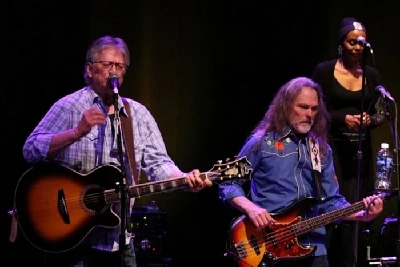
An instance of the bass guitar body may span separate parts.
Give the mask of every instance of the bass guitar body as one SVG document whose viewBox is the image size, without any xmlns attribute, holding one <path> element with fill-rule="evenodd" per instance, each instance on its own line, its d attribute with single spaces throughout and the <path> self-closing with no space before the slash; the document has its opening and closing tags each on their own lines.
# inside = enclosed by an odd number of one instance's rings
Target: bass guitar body
<svg viewBox="0 0 400 267">
<path fill-rule="evenodd" d="M 282 213 L 271 214 L 273 218 L 278 222 L 274 225 L 270 225 L 259 231 L 245 214 L 237 217 L 231 222 L 229 240 L 230 252 L 234 254 L 234 259 L 240 267 L 259 267 L 264 266 L 269 267 L 274 265 L 280 261 L 288 261 L 301 259 L 312 255 L 316 248 L 315 246 L 303 246 L 298 242 L 296 230 L 292 226 L 302 221 L 301 214 L 318 202 L 313 198 L 306 198 L 298 202 L 285 209 Z"/>
</svg>

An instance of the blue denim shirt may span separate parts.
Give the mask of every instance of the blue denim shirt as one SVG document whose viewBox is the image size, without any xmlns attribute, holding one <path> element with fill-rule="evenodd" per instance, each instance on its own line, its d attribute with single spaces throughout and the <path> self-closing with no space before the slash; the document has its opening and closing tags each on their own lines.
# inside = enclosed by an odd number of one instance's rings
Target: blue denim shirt
<svg viewBox="0 0 400 267">
<path fill-rule="evenodd" d="M 250 163 L 253 170 L 251 181 L 250 194 L 249 198 L 256 204 L 264 208 L 271 213 L 276 213 L 281 212 L 296 201 L 306 197 L 319 197 L 316 193 L 314 179 L 312 174 L 313 168 L 308 147 L 308 138 L 298 140 L 287 126 L 282 134 L 272 132 L 264 136 L 257 134 L 252 135 L 246 142 L 239 155 L 240 157 L 246 156 Z M 309 218 L 331 211 L 338 208 L 350 205 L 338 192 L 338 183 L 335 176 L 331 150 L 329 146 L 327 153 L 321 160 L 321 171 L 322 175 L 321 182 L 321 197 L 323 201 L 313 207 L 304 217 Z M 298 238 L 302 245 L 317 245 L 315 256 L 326 255 L 326 250 L 324 237 L 325 233 L 325 227 L 320 227 Z M 221 184 L 219 187 L 220 195 L 220 199 L 225 202 L 233 198 L 240 196 L 248 196 L 238 181 L 233 181 Z"/>
</svg>

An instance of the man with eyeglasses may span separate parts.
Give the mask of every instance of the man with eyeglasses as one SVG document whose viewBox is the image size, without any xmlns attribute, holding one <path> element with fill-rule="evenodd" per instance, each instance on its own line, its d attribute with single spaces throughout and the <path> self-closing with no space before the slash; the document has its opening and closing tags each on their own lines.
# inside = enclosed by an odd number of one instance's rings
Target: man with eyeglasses
<svg viewBox="0 0 400 267">
<path fill-rule="evenodd" d="M 82 174 L 87 173 L 99 166 L 110 164 L 121 166 L 119 157 L 117 129 L 119 121 L 112 118 L 117 114 L 128 117 L 132 123 L 133 132 L 123 134 L 127 138 L 133 137 L 135 160 L 139 176 L 142 170 L 150 181 L 161 180 L 176 177 L 185 177 L 190 191 L 197 192 L 207 186 L 213 185 L 209 179 L 202 180 L 198 169 L 185 174 L 176 165 L 167 153 L 162 136 L 154 118 L 145 106 L 131 99 L 126 98 L 131 110 L 125 110 L 122 98 L 116 93 L 110 80 L 112 76 L 117 84 L 121 85 L 130 62 L 130 54 L 127 46 L 123 39 L 109 36 L 104 36 L 94 41 L 87 51 L 84 72 L 84 78 L 87 86 L 68 95 L 56 101 L 29 136 L 23 147 L 23 155 L 26 161 L 32 164 L 45 161 L 52 161 L 65 165 Z M 120 227 L 114 228 L 95 227 L 78 246 L 63 253 L 49 254 L 46 258 L 46 266 L 83 266 L 87 267 L 108 266 L 122 266 L 131 267 L 136 266 L 136 262 L 132 242 L 127 233 L 127 246 L 123 248 L 124 260 L 120 264 L 119 243 Z M 123 149 L 124 157 L 123 167 L 126 171 L 128 184 L 134 183 L 127 158 L 125 145 Z M 132 211 L 133 201 L 131 197 L 129 207 Z M 115 102 L 118 107 L 118 113 L 115 113 Z M 120 210 L 117 204 L 115 210 Z"/>
</svg>

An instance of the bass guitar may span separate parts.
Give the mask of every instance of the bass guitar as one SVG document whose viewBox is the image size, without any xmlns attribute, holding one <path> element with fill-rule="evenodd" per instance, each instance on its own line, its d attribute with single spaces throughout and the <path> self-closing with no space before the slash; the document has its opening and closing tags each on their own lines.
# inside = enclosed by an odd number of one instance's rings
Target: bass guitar
<svg viewBox="0 0 400 267">
<path fill-rule="evenodd" d="M 94 227 L 116 228 L 120 223 L 120 217 L 113 211 L 112 206 L 120 200 L 120 195 L 115 185 L 122 179 L 122 174 L 119 168 L 113 165 L 106 165 L 100 166 L 85 174 L 80 173 L 66 166 L 47 162 L 48 163 L 38 163 L 26 171 L 18 181 L 14 196 L 15 211 L 20 228 L 27 240 L 34 246 L 41 250 L 48 252 L 64 252 L 77 246 Z M 246 156 L 226 163 L 219 161 L 207 172 L 201 173 L 200 177 L 204 180 L 208 178 L 214 183 L 237 179 L 249 180 L 252 170 Z M 129 186 L 127 192 L 129 198 L 138 197 L 179 189 L 187 188 L 186 176 L 171 179 Z"/>
<path fill-rule="evenodd" d="M 302 246 L 298 241 L 298 236 L 302 235 L 320 227 L 344 218 L 352 214 L 366 209 L 362 201 L 357 202 L 349 206 L 339 209 L 311 218 L 303 220 L 301 215 L 318 202 L 317 198 L 309 197 L 295 202 L 280 213 L 271 214 L 277 223 L 269 225 L 260 231 L 254 225 L 246 215 L 240 215 L 233 219 L 230 225 L 228 235 L 228 240 L 229 254 L 233 256 L 239 267 L 245 267 L 272 266 L 279 261 L 286 260 L 295 260 L 311 256 L 316 249 L 316 246 Z M 384 200 L 395 195 L 394 193 L 382 193 L 377 196 Z"/>
</svg>

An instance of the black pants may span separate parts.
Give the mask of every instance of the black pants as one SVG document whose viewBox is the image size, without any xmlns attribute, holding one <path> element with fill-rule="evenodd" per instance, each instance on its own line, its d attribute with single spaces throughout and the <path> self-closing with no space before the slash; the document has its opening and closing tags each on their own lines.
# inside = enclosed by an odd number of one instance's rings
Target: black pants
<svg viewBox="0 0 400 267">
<path fill-rule="evenodd" d="M 358 159 L 357 155 L 359 150 L 358 143 L 344 142 L 341 141 L 331 142 L 335 171 L 339 184 L 339 192 L 351 203 L 357 202 L 361 198 L 371 193 L 373 187 L 372 170 L 370 165 L 371 159 L 371 152 L 370 141 L 368 140 L 363 142 L 362 147 L 362 156 L 360 172 L 360 180 L 358 180 Z M 356 262 L 355 239 L 355 223 L 350 221 L 343 221 L 339 224 L 331 224 L 326 227 L 327 232 L 326 239 L 326 243 L 328 251 L 328 259 L 330 267 L 354 267 Z M 365 227 L 364 223 L 359 222 L 359 229 L 361 230 Z"/>
<path fill-rule="evenodd" d="M 101 251 L 86 247 L 83 246 L 67 252 L 58 254 L 47 254 L 45 260 L 45 264 L 42 266 L 51 267 L 96 267 L 100 266 L 115 267 L 137 267 L 136 262 L 135 255 L 133 247 L 129 245 L 122 253 L 122 257 L 119 252 L 109 252 Z"/>
</svg>

